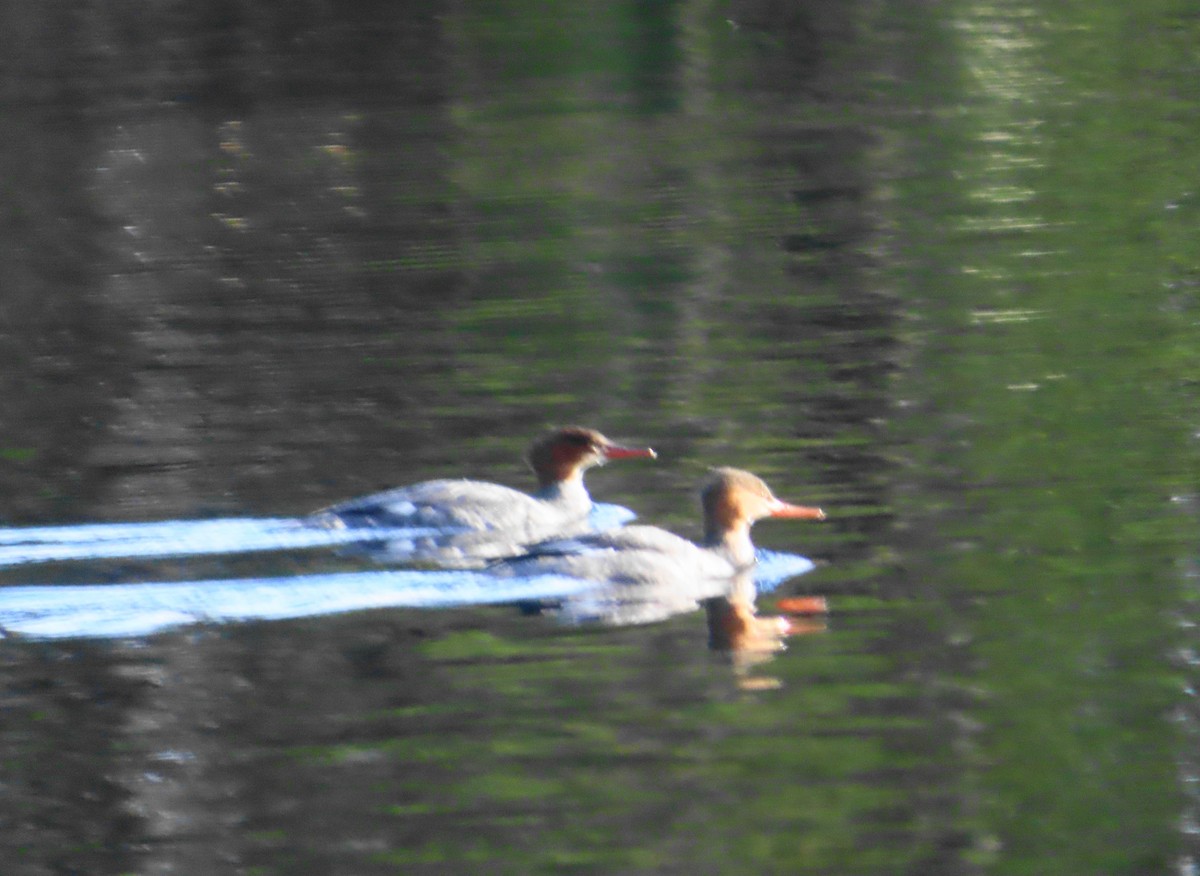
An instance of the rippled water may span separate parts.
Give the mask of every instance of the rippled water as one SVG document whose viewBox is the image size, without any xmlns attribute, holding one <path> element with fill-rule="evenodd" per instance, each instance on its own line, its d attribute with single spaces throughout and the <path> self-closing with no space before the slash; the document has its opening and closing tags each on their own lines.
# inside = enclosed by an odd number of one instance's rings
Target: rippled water
<svg viewBox="0 0 1200 876">
<path fill-rule="evenodd" d="M 712 647 L 702 611 L 641 628 L 573 628 L 505 606 L 381 609 L 292 620 L 204 625 L 118 640 L 0 640 L 0 857 L 5 875 L 54 873 L 1033 873 L 1193 873 L 1197 859 L 1194 544 L 1198 246 L 1196 16 L 1175 2 L 1059 10 L 1023 3 L 524 4 L 262 9 L 238 3 L 7 8 L 2 77 L 5 289 L 0 304 L 0 518 L 6 526 L 219 518 L 292 518 L 352 495 L 438 476 L 469 476 L 532 487 L 519 456 L 547 425 L 580 422 L 659 450 L 656 463 L 610 466 L 589 475 L 593 495 L 692 538 L 700 534 L 694 487 L 712 464 L 756 471 L 784 497 L 827 509 L 825 524 L 761 523 L 758 545 L 815 558 L 819 568 L 760 600 L 824 594 L 832 614 L 797 628 L 785 651 L 738 657 Z M 375 567 L 320 549 L 173 557 L 105 557 L 3 568 L 3 585 L 114 584 L 341 574 Z"/>
</svg>

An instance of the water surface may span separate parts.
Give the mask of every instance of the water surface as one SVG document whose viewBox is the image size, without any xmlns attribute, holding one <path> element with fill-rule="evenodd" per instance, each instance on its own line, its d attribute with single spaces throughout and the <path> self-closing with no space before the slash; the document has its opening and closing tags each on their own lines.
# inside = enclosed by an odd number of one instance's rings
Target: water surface
<svg viewBox="0 0 1200 876">
<path fill-rule="evenodd" d="M 693 538 L 700 533 L 693 489 L 712 464 L 756 471 L 783 497 L 827 508 L 824 525 L 761 524 L 756 542 L 821 562 L 775 595 L 826 594 L 832 617 L 753 667 L 711 649 L 701 611 L 647 627 L 575 629 L 504 606 L 379 610 L 287 621 L 203 626 L 113 641 L 0 641 L 4 873 L 998 873 L 1192 873 L 1197 852 L 1194 547 L 1198 92 L 1195 15 L 1170 0 L 1059 10 L 1026 3 L 797 3 L 527 4 L 262 9 L 231 1 L 156 8 L 8 8 L 2 83 L 5 295 L 0 303 L 0 517 L 7 526 L 228 517 L 293 517 L 352 495 L 438 476 L 471 476 L 531 487 L 519 456 L 543 427 L 575 421 L 657 447 L 657 463 L 593 472 L 592 493 Z M 360 568 L 342 555 L 312 551 L 204 557 L 104 559 L 4 569 L 3 584 L 118 583 L 316 574 Z"/>
</svg>

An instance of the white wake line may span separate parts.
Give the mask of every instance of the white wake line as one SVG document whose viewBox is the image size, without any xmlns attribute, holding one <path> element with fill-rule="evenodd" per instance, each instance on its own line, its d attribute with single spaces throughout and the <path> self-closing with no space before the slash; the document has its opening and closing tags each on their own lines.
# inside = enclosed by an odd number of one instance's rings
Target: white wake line
<svg viewBox="0 0 1200 876">
<path fill-rule="evenodd" d="M 505 603 L 535 599 L 560 598 L 595 587 L 595 583 L 556 575 L 510 580 L 476 572 L 440 572 L 405 570 L 387 572 L 341 573 L 283 578 L 218 579 L 181 582 L 111 585 L 21 586 L 0 589 L 0 630 L 38 638 L 108 638 L 146 635 L 175 627 L 197 623 L 287 619 L 388 607 L 432 608 Z"/>
<path fill-rule="evenodd" d="M 385 528 L 327 529 L 293 519 L 272 525 L 234 526 L 185 528 L 181 533 L 123 539 L 105 538 L 100 540 L 51 543 L 9 544 L 0 546 L 0 567 L 59 561 L 123 558 L 177 557 L 250 552 L 295 550 L 392 539 L 412 539 L 446 534 L 446 530 L 427 528 L 391 529 Z"/>
<path fill-rule="evenodd" d="M 189 624 L 297 618 L 385 607 L 434 608 L 510 603 L 530 600 L 563 599 L 603 587 L 602 583 L 555 575 L 513 579 L 475 571 L 399 570 L 337 573 L 300 576 L 118 584 L 13 586 L 0 588 L 0 630 L 37 638 L 113 638 L 142 636 Z M 760 592 L 770 591 L 781 582 L 811 570 L 815 564 L 801 556 L 760 550 L 754 578 Z"/>
<path fill-rule="evenodd" d="M 0 528 L 0 567 L 59 561 L 124 558 L 177 557 L 230 553 L 302 549 L 370 541 L 407 540 L 453 535 L 456 530 L 438 527 L 374 527 L 328 528 L 308 517 L 288 518 L 223 518 L 207 520 L 186 519 L 154 522 L 87 524 L 61 526 Z M 626 507 L 605 503 L 595 503 L 589 517 L 596 530 L 618 527 L 637 516 Z"/>
<path fill-rule="evenodd" d="M 198 537 L 208 534 L 218 535 L 230 532 L 270 531 L 306 525 L 305 518 L 238 518 L 186 519 L 146 522 L 59 525 L 52 526 L 0 528 L 0 545 L 31 544 L 59 544 L 92 543 L 114 540 L 124 541 L 148 538 L 176 537 L 188 532 Z"/>
<path fill-rule="evenodd" d="M 180 519 L 160 521 L 112 523 L 89 523 L 43 526 L 0 527 L 0 545 L 51 543 L 91 543 L 114 540 L 156 539 L 191 534 L 198 537 L 208 534 L 271 531 L 300 527 L 318 527 L 311 517 L 233 517 L 204 519 Z M 622 506 L 606 503 L 594 503 L 589 517 L 598 528 L 611 528 L 627 522 L 637 515 Z"/>
</svg>

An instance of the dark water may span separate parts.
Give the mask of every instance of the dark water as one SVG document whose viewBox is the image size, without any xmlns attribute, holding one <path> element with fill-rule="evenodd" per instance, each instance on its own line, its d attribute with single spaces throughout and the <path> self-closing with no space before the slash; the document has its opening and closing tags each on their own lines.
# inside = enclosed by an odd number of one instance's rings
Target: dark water
<svg viewBox="0 0 1200 876">
<path fill-rule="evenodd" d="M 204 627 L 120 642 L 0 642 L 0 859 L 7 874 L 434 873 L 1192 874 L 1197 868 L 1195 453 L 1200 206 L 1195 172 L 1200 129 L 1200 20 L 1185 2 L 1095 3 L 1068 10 L 1023 3 L 736 3 L 256 5 L 221 1 L 183 4 L 4 4 L 0 58 L 3 295 L 0 299 L 0 516 L 7 525 L 302 513 L 354 494 L 438 476 L 467 475 L 528 487 L 519 458 L 530 437 L 549 424 L 580 422 L 659 449 L 658 462 L 594 472 L 592 493 L 688 536 L 699 535 L 693 488 L 708 466 L 729 463 L 758 472 L 783 496 L 827 508 L 826 524 L 758 526 L 757 543 L 818 558 L 822 567 L 780 591 L 828 596 L 831 621 L 762 665 L 740 668 L 709 649 L 701 613 L 642 628 L 571 630 L 500 607 L 435 611 L 387 610 L 297 621 Z M 121 561 L 6 570 L 3 583 L 160 580 L 322 572 L 336 563 L 320 553 Z"/>
</svg>

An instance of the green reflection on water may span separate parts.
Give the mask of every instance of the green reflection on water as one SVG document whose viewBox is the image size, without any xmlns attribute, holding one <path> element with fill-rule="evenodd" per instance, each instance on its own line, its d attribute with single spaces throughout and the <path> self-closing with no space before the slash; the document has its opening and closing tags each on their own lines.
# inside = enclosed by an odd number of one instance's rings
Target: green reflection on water
<svg viewBox="0 0 1200 876">
<path fill-rule="evenodd" d="M 498 711 L 477 716 L 487 729 L 484 735 L 446 737 L 439 766 L 447 772 L 433 793 L 456 818 L 481 806 L 488 813 L 484 824 L 493 829 L 521 812 L 536 828 L 536 843 L 509 832 L 497 845 L 477 846 L 468 855 L 440 841 L 405 853 L 457 862 L 490 857 L 545 873 L 568 865 L 593 871 L 599 867 L 710 866 L 778 869 L 798 860 L 811 866 L 844 858 L 854 848 L 846 816 L 887 804 L 890 793 L 852 781 L 885 762 L 877 739 L 868 736 L 811 736 L 794 724 L 793 708 L 748 701 L 715 702 L 701 692 L 711 685 L 705 667 L 673 660 L 670 677 L 664 673 L 658 695 L 646 695 L 646 654 L 633 651 L 632 641 L 614 650 L 594 648 L 585 660 L 540 660 L 543 650 L 523 641 L 508 644 L 524 656 L 515 664 L 483 659 L 467 668 L 456 662 L 451 677 L 463 702 L 480 702 Z M 848 686 L 842 697 L 872 697 L 879 692 L 866 683 Z M 461 655 L 460 643 L 429 649 Z M 404 744 L 394 753 L 407 760 L 410 750 Z M 702 634 L 692 623 L 691 631 L 697 645 Z M 817 699 L 833 695 L 823 685 Z M 613 830 L 619 830 L 622 842 L 613 844 Z M 473 775 L 470 763 L 486 767 Z"/>
<path fill-rule="evenodd" d="M 881 772 L 922 768 L 926 756 L 892 751 L 896 737 L 922 735 L 924 722 L 876 710 L 872 703 L 908 695 L 902 682 L 888 683 L 889 661 L 872 653 L 879 631 L 847 619 L 840 637 L 810 636 L 794 642 L 795 659 L 776 666 L 786 677 L 789 695 L 739 693 L 729 668 L 706 652 L 703 619 L 693 615 L 651 628 L 586 632 L 561 631 L 542 622 L 480 613 L 481 628 L 466 614 L 445 631 L 429 630 L 403 664 L 424 683 L 404 690 L 406 705 L 334 721 L 335 742 L 290 747 L 277 772 L 283 786 L 354 787 L 355 809 L 382 817 L 388 847 L 363 854 L 363 863 L 421 868 L 478 866 L 501 873 L 608 872 L 806 872 L 882 866 L 916 850 L 892 837 L 873 836 L 868 827 L 878 821 L 904 829 L 908 802 L 904 790 L 878 779 Z M 256 836 L 270 837 L 270 821 L 256 827 Z M 386 678 L 374 693 L 384 694 L 395 686 Z"/>
<path fill-rule="evenodd" d="M 1200 36 L 1195 19 L 1177 17 L 1178 4 L 1162 1 L 1119 16 L 1106 4 L 1051 10 L 1014 3 L 960 6 L 959 30 L 970 95 L 954 124 L 956 196 L 941 188 L 932 198 L 962 197 L 960 221 L 942 238 L 921 237 L 939 271 L 929 274 L 919 309 L 928 326 L 921 365 L 927 422 L 917 425 L 930 480 L 926 523 L 941 549 L 915 563 L 928 578 L 928 597 L 944 606 L 954 635 L 971 642 L 963 683 L 978 695 L 968 749 L 974 768 L 966 805 L 978 838 L 970 858 L 997 873 L 1067 872 L 1166 873 L 1180 856 L 1179 734 L 1169 719 L 1183 699 L 1181 679 L 1168 660 L 1181 641 L 1181 562 L 1193 549 L 1190 525 L 1171 498 L 1195 489 L 1195 371 L 1200 359 L 1195 324 L 1200 212 L 1190 206 L 1200 117 L 1195 108 L 1200 93 L 1188 58 Z M 1148 42 L 1131 38 L 1130 30 L 1154 35 Z"/>
</svg>

